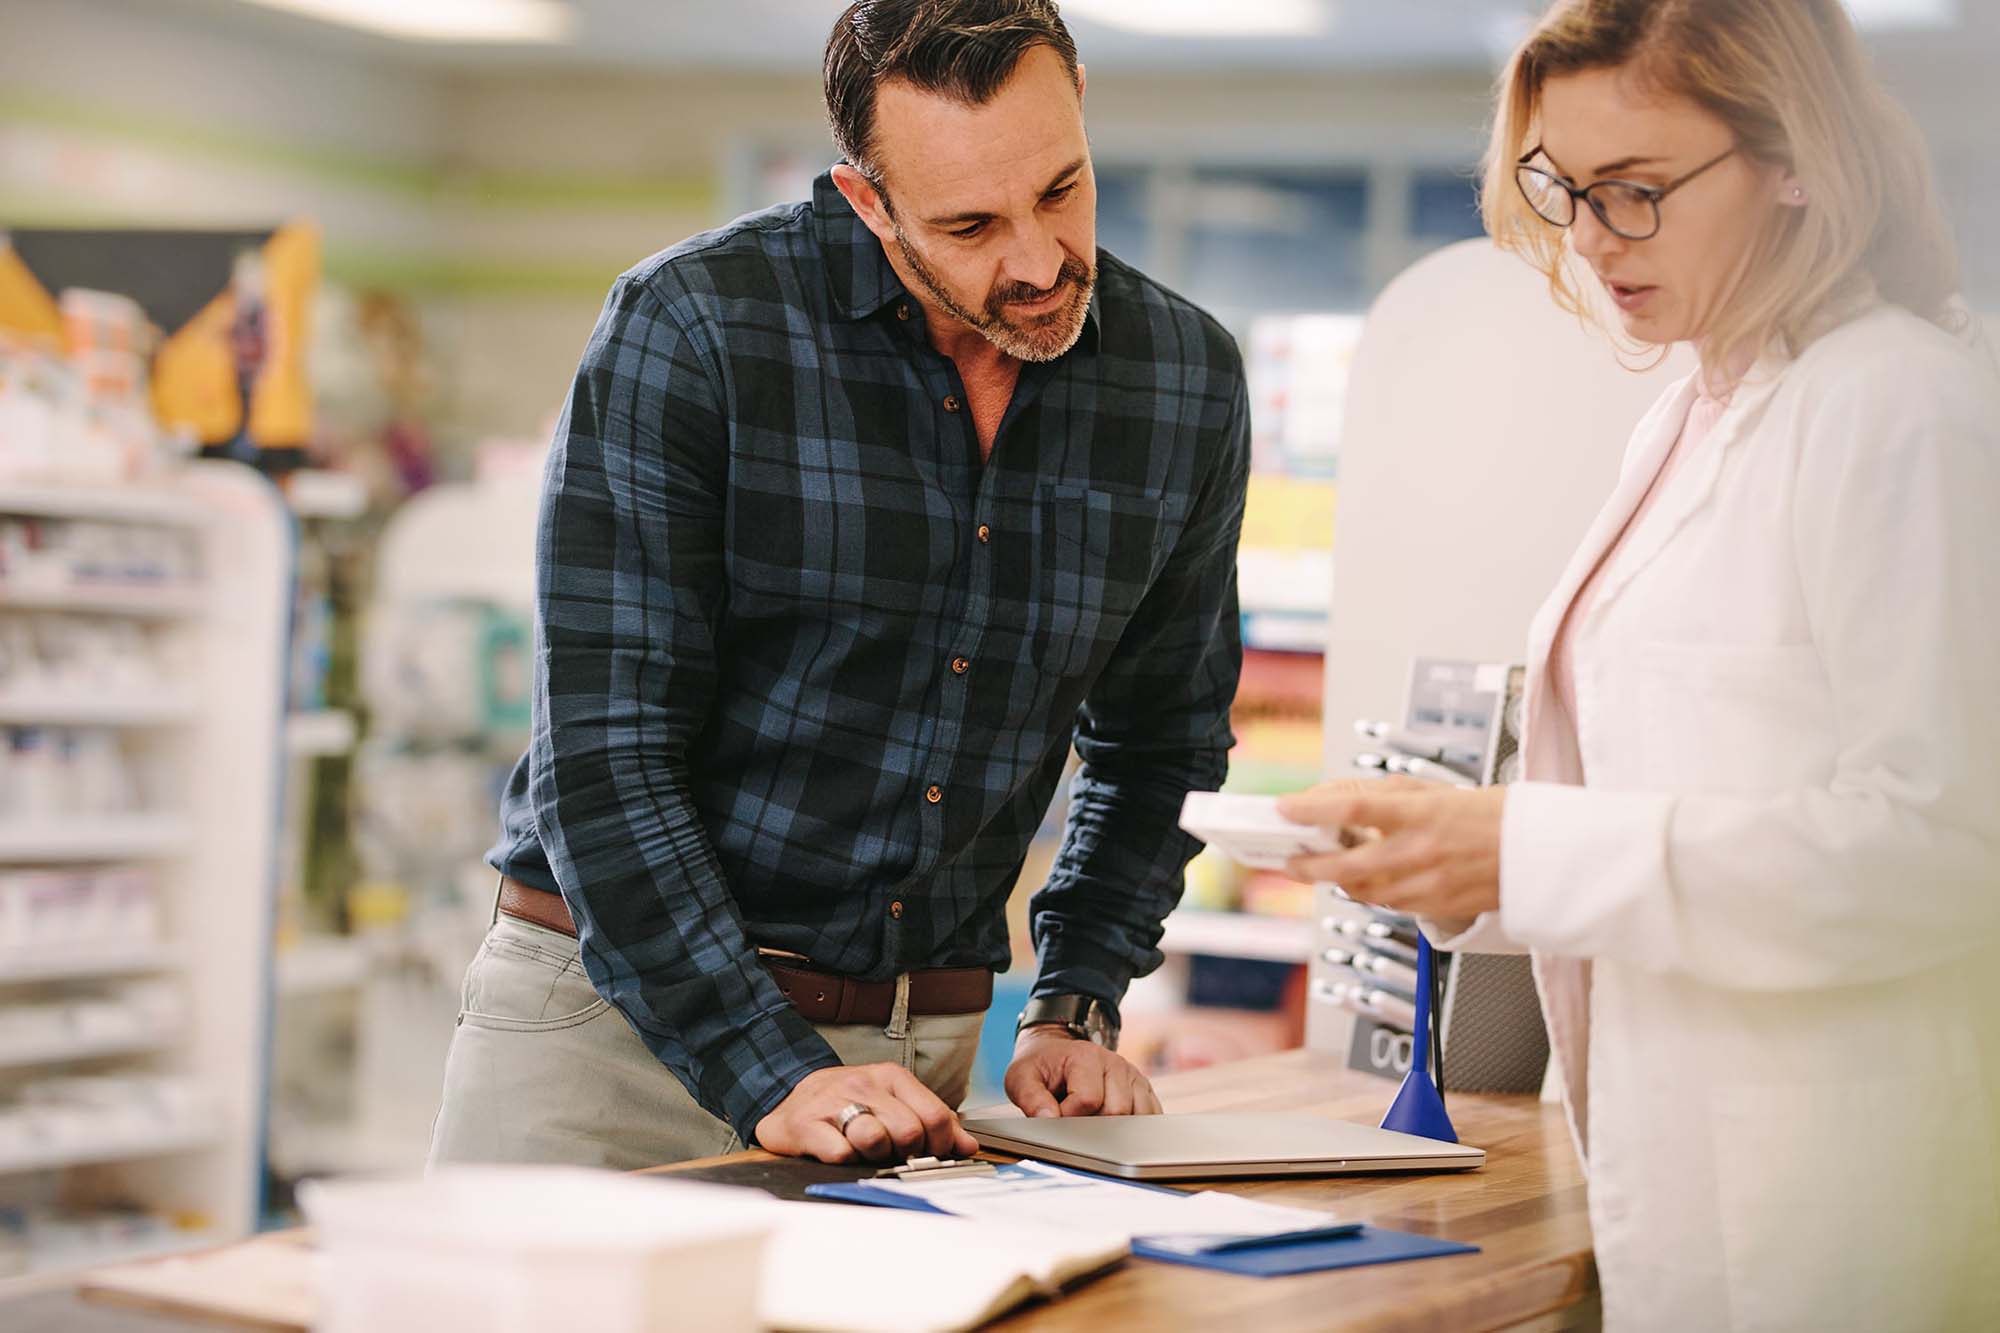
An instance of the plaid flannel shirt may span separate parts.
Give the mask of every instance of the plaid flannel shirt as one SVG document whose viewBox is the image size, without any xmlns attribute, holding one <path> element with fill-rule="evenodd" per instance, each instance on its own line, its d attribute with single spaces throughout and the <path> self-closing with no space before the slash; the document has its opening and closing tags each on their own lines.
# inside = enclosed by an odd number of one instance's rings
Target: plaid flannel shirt
<svg viewBox="0 0 2000 1333">
<path fill-rule="evenodd" d="M 869 980 L 924 966 L 1009 966 L 1005 904 L 1074 746 L 1080 758 L 1055 869 L 1030 902 L 1039 994 L 1087 993 L 1115 1007 L 1130 979 L 1159 965 L 1157 942 L 1196 843 L 1176 827 L 1183 793 L 1219 786 L 1232 740 L 1227 721 L 1241 662 L 1234 564 L 1249 464 L 1247 399 L 1238 349 L 1213 318 L 1106 253 L 1083 338 L 1057 361 L 1027 365 L 984 465 L 961 380 L 925 337 L 923 308 L 902 289 L 879 244 L 823 175 L 810 202 L 757 213 L 663 251 L 618 279 L 584 353 L 547 465 L 539 530 L 533 739 L 504 793 L 496 869 L 567 899 L 590 980 L 700 1102 L 751 1141 L 755 1125 L 808 1073 L 839 1061 L 757 962 L 760 945 Z"/>
</svg>

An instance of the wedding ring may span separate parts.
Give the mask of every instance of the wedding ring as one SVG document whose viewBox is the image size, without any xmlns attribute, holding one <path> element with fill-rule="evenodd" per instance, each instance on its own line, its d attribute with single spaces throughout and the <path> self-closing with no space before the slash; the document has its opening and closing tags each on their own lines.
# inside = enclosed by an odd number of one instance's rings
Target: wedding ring
<svg viewBox="0 0 2000 1333">
<path fill-rule="evenodd" d="M 850 1102 L 839 1111 L 836 1118 L 837 1128 L 844 1134 L 853 1120 L 863 1115 L 874 1115 L 873 1108 L 858 1102 Z"/>
</svg>

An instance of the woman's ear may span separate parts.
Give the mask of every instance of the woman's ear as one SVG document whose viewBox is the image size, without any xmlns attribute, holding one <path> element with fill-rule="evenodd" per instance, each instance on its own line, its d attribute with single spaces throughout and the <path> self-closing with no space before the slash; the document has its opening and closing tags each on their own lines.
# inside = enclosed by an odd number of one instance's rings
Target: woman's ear
<svg viewBox="0 0 2000 1333">
<path fill-rule="evenodd" d="M 1788 170 L 1781 173 L 1777 178 L 1778 202 L 1781 206 L 1800 208 L 1805 207 L 1810 201 L 1810 194 L 1795 174 Z"/>
</svg>

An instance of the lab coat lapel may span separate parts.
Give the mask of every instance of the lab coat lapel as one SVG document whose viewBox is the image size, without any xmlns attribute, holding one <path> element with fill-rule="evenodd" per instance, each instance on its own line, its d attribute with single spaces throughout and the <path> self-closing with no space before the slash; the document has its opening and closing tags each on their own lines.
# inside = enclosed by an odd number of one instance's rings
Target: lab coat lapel
<svg viewBox="0 0 2000 1333">
<path fill-rule="evenodd" d="M 1530 628 L 1524 698 L 1522 776 L 1529 780 L 1574 783 L 1582 781 L 1572 749 L 1557 729 L 1546 724 L 1554 702 L 1549 666 L 1554 640 L 1580 590 L 1628 524 L 1674 443 L 1694 395 L 1694 381 L 1691 375 L 1672 387 L 1634 429 L 1619 479 Z"/>
<path fill-rule="evenodd" d="M 1606 572 L 1604 584 L 1594 605 L 1601 608 L 1612 603 L 1665 549 L 1696 515 L 1713 500 L 1730 449 L 1761 415 L 1775 386 L 1780 369 L 1775 362 L 1762 361 L 1736 390 L 1728 408 L 1700 444 L 1698 456 L 1684 461 L 1686 483 L 1664 497 Z M 1647 475 L 1648 484 L 1659 469 L 1656 464 Z M 1678 426 L 1668 442 L 1679 435 Z"/>
</svg>

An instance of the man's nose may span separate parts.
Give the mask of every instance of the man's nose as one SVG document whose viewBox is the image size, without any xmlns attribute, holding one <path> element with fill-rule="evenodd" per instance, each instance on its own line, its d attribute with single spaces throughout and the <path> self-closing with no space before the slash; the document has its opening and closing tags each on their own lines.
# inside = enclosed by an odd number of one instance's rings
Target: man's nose
<svg viewBox="0 0 2000 1333">
<path fill-rule="evenodd" d="M 1045 292 L 1057 285 L 1063 265 L 1063 249 L 1052 230 L 1040 223 L 1016 231 L 1014 244 L 1010 247 L 1003 261 L 1003 275 L 1008 281 L 1028 285 Z"/>
</svg>

